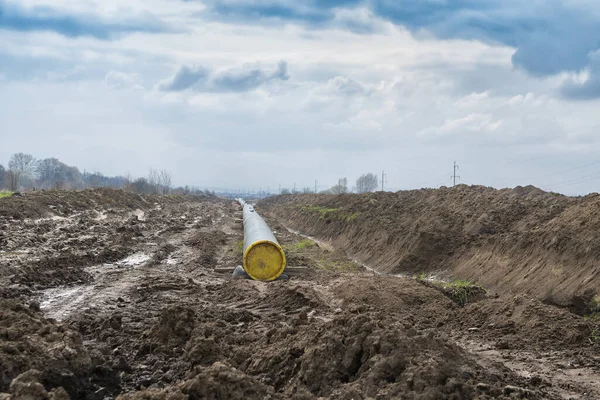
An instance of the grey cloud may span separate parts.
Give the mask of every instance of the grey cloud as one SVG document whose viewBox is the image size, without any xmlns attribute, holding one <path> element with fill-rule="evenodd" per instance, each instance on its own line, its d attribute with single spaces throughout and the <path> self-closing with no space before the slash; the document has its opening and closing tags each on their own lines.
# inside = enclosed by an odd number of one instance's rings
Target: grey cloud
<svg viewBox="0 0 600 400">
<path fill-rule="evenodd" d="M 343 76 L 337 76 L 329 80 L 326 85 L 326 89 L 332 92 L 342 94 L 346 96 L 353 96 L 368 95 L 372 93 L 372 90 L 368 88 L 362 83 L 350 78 Z"/>
<path fill-rule="evenodd" d="M 26 32 L 35 31 L 52 31 L 67 37 L 77 37 L 88 36 L 103 40 L 110 40 L 122 34 L 137 32 L 151 33 L 172 32 L 173 28 L 169 26 L 154 16 L 149 14 L 134 16 L 105 19 L 93 14 L 76 14 L 50 6 L 24 7 L 4 0 L 0 0 L 0 28 L 16 31 Z"/>
<path fill-rule="evenodd" d="M 285 80 L 289 79 L 286 61 L 281 61 L 274 71 L 266 71 L 257 66 L 247 66 L 239 68 L 235 68 L 219 71 L 214 71 L 202 66 L 181 66 L 174 76 L 159 83 L 157 87 L 160 91 L 176 92 L 189 89 L 201 92 L 243 92 L 255 89 L 271 81 L 278 80 Z"/>
<path fill-rule="evenodd" d="M 173 77 L 159 83 L 158 86 L 159 90 L 166 91 L 182 91 L 191 87 L 201 80 L 206 79 L 210 74 L 209 70 L 201 66 L 182 66 Z"/>
<path fill-rule="evenodd" d="M 240 23 L 283 21 L 300 22 L 315 28 L 336 26 L 359 33 L 370 33 L 374 29 L 367 23 L 361 23 L 358 30 L 353 21 L 349 26 L 336 25 L 336 18 L 340 12 L 362 8 L 369 10 L 373 15 L 404 27 L 418 37 L 425 31 L 442 39 L 465 39 L 509 46 L 516 49 L 512 61 L 514 66 L 538 77 L 549 76 L 566 71 L 580 71 L 590 67 L 589 54 L 600 48 L 600 10 L 596 1 L 588 0 L 571 1 L 567 0 L 545 1 L 492 0 L 334 0 L 323 2 L 312 0 L 301 2 L 290 0 L 207 0 L 207 9 L 212 17 Z M 600 76 L 594 76 L 584 88 L 569 87 L 560 92 L 564 95 L 573 98 L 589 98 L 600 97 L 596 82 L 600 80 Z M 600 71 L 592 70 L 594 74 Z"/>
<path fill-rule="evenodd" d="M 600 55 L 598 53 L 590 57 L 591 61 L 591 65 L 588 71 L 588 78 L 583 82 L 576 82 L 572 80 L 565 82 L 560 88 L 561 95 L 572 100 L 588 100 L 600 98 Z"/>
</svg>

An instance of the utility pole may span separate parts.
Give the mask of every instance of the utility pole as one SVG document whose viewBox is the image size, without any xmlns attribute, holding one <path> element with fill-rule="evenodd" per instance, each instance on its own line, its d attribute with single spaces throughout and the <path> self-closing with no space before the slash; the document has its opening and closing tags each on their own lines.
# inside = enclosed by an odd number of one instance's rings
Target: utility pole
<svg viewBox="0 0 600 400">
<path fill-rule="evenodd" d="M 296 191 L 296 182 L 294 182 L 294 187 L 293 192 L 295 195 Z"/>
<path fill-rule="evenodd" d="M 317 180 L 315 180 L 315 184 L 314 191 L 316 195 L 317 193 Z"/>
<path fill-rule="evenodd" d="M 457 178 L 460 179 L 460 178 L 461 177 L 456 174 L 459 167 L 455 160 L 454 164 L 453 173 L 454 174 L 450 177 L 453 179 L 453 186 L 456 186 L 456 182 Z"/>
<path fill-rule="evenodd" d="M 384 191 L 384 184 L 387 183 L 386 178 L 387 176 L 383 170 L 382 172 L 381 184 L 382 186 L 381 191 Z"/>
</svg>

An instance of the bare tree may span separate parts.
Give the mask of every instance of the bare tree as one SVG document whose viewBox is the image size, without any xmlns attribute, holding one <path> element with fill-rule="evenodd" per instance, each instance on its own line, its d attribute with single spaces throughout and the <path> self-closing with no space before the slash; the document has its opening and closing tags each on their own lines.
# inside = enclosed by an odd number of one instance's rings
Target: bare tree
<svg viewBox="0 0 600 400">
<path fill-rule="evenodd" d="M 132 182 L 132 178 L 130 173 L 129 172 L 122 178 L 124 179 L 123 188 L 124 190 L 129 191 L 133 191 L 132 187 L 131 186 Z"/>
<path fill-rule="evenodd" d="M 309 187 L 306 187 L 302 189 L 302 193 L 305 194 L 309 194 L 314 193 L 314 190 L 313 189 Z"/>
<path fill-rule="evenodd" d="M 163 194 L 167 194 L 169 193 L 172 186 L 172 174 L 167 171 L 163 169 L 158 172 L 158 178 L 159 186 L 161 189 Z"/>
<path fill-rule="evenodd" d="M 348 181 L 347 178 L 341 178 L 338 180 L 338 184 L 332 187 L 328 190 L 329 193 L 334 194 L 341 194 L 348 193 L 348 189 L 347 185 Z"/>
<path fill-rule="evenodd" d="M 281 188 L 280 194 L 285 195 L 291 194 L 291 191 L 289 189 L 285 188 L 283 188 L 282 190 Z"/>
<path fill-rule="evenodd" d="M 64 175 L 66 165 L 65 165 L 55 158 L 50 158 L 39 161 L 37 164 L 37 174 L 39 186 L 47 188 L 58 188 L 63 187 L 66 173 Z"/>
<path fill-rule="evenodd" d="M 6 184 L 7 178 L 7 173 L 4 166 L 0 164 L 0 189 L 4 188 Z"/>
<path fill-rule="evenodd" d="M 375 174 L 369 173 L 363 175 L 357 179 L 356 184 L 356 189 L 357 193 L 365 193 L 374 191 L 378 186 L 378 178 Z"/>
<path fill-rule="evenodd" d="M 158 171 L 153 169 L 154 168 L 150 168 L 149 171 L 147 181 L 149 185 L 151 188 L 151 194 L 158 194 L 159 192 L 159 173 Z"/>
<path fill-rule="evenodd" d="M 155 188 L 149 184 L 149 181 L 145 178 L 139 178 L 137 179 L 131 183 L 131 187 L 134 192 L 138 193 L 147 194 L 151 194 L 154 190 Z"/>
<path fill-rule="evenodd" d="M 92 173 L 86 173 L 84 176 L 84 181 L 86 186 L 92 188 L 98 188 L 103 187 L 104 184 L 106 180 L 106 176 L 105 178 L 104 175 L 99 172 L 96 172 Z"/>
<path fill-rule="evenodd" d="M 8 165 L 9 167 L 9 186 L 10 190 L 14 191 L 18 190 L 19 186 L 23 180 L 32 176 L 34 170 L 35 164 L 35 160 L 33 156 L 28 154 L 21 153 L 17 153 L 12 155 Z"/>
</svg>

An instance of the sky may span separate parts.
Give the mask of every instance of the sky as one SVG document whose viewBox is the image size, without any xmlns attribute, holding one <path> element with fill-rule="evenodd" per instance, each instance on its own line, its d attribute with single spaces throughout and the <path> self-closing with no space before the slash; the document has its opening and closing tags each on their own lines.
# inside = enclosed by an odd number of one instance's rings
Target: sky
<svg viewBox="0 0 600 400">
<path fill-rule="evenodd" d="M 388 190 L 451 186 L 454 161 L 458 163 L 459 182 L 503 188 L 529 184 L 574 196 L 600 190 L 600 2 L 593 0 L 306 0 L 86 0 L 0 0 L 0 163 L 6 165 L 11 154 L 24 151 L 38 158 L 55 157 L 80 169 L 114 175 L 145 176 L 150 168 L 170 170 L 175 184 L 217 189 L 277 190 L 281 187 L 326 189 L 345 176 L 351 186 L 362 173 L 386 174 Z"/>
</svg>

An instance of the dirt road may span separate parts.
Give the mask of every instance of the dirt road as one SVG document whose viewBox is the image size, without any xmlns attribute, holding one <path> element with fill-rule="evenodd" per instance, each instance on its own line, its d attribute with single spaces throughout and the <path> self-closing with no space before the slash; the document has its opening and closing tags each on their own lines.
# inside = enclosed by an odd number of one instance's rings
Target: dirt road
<svg viewBox="0 0 600 400">
<path fill-rule="evenodd" d="M 214 267 L 232 267 L 241 263 L 242 239 L 241 211 L 235 203 L 208 198 L 145 197 L 119 192 L 98 190 L 72 193 L 36 193 L 0 201 L 0 392 L 33 399 L 100 399 L 120 397 L 124 399 L 319 399 L 481 399 L 506 398 L 559 399 L 600 399 L 600 359 L 596 343 L 590 339 L 592 325 L 581 317 L 527 296 L 489 296 L 462 307 L 436 289 L 408 276 L 380 276 L 349 258 L 326 240 L 319 244 L 289 231 L 289 222 L 273 213 L 267 219 L 288 255 L 288 266 L 307 266 L 310 273 L 271 283 L 237 280 L 214 272 Z"/>
</svg>

